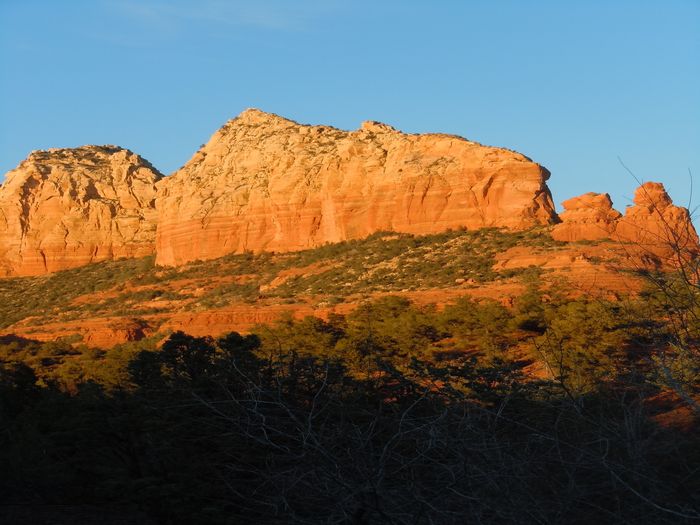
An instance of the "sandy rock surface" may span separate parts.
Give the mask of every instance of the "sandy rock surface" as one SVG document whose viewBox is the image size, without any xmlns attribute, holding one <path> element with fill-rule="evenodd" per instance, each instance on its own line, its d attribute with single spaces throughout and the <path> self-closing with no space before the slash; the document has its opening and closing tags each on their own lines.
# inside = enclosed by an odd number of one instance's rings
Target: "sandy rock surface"
<svg viewBox="0 0 700 525">
<path fill-rule="evenodd" d="M 33 152 L 15 169 L 8 173 L 0 189 L 0 276 L 36 275 L 79 266 L 93 262 L 123 257 L 139 257 L 153 253 L 155 246 L 156 214 L 155 205 L 155 182 L 162 177 L 148 162 L 128 150 L 113 146 L 85 146 L 72 149 L 55 149 Z"/>
</svg>

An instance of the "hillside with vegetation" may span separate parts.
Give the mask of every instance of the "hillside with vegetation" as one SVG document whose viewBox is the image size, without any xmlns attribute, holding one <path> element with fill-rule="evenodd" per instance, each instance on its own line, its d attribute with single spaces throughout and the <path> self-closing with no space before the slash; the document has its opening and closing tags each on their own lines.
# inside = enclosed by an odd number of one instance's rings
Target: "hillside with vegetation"
<svg viewBox="0 0 700 525">
<path fill-rule="evenodd" d="M 459 230 L 425 236 L 380 232 L 365 239 L 327 245 L 316 249 L 290 253 L 231 254 L 215 260 L 197 261 L 178 267 L 156 267 L 153 257 L 107 261 L 37 277 L 0 279 L 0 332 L 35 339 L 67 338 L 93 346 L 113 345 L 149 335 L 182 329 L 192 332 L 191 319 L 201 315 L 204 325 L 209 314 L 243 307 L 243 313 L 226 321 L 220 330 L 248 330 L 256 321 L 256 312 L 269 321 L 286 312 L 326 316 L 332 312 L 345 313 L 367 300 L 382 294 L 397 293 L 425 302 L 444 304 L 460 296 L 490 297 L 511 304 L 529 280 L 537 278 L 546 286 L 564 283 L 581 293 L 592 293 L 594 287 L 601 293 L 626 295 L 637 289 L 625 247 L 607 240 L 566 243 L 553 240 L 545 228 L 521 232 L 493 229 L 473 231 Z M 184 325 L 183 314 L 190 316 L 190 326 Z M 131 326 L 132 330 L 118 331 L 120 326 Z M 210 331 L 199 335 L 219 335 Z"/>
<path fill-rule="evenodd" d="M 700 521 L 700 349 L 698 240 L 687 209 L 674 206 L 661 183 L 642 183 L 624 215 L 614 210 L 609 195 L 589 193 L 569 200 L 558 217 L 545 183 L 550 172 L 522 155 L 443 134 L 409 135 L 372 121 L 353 132 L 300 124 L 252 109 L 225 125 L 181 170 L 166 179 L 138 155 L 114 146 L 33 152 L 0 188 L 0 394 L 0 523 L 316 524 L 687 523 Z"/>
<path fill-rule="evenodd" d="M 67 522 L 108 522 L 113 515 L 138 523 L 694 523 L 700 516 L 700 442 L 698 436 L 700 385 L 700 310 L 697 259 L 677 269 L 655 267 L 649 255 L 644 265 L 634 264 L 629 246 L 603 240 L 575 243 L 553 242 L 546 229 L 521 232 L 484 230 L 424 236 L 390 233 L 295 253 L 234 255 L 175 268 L 156 267 L 151 258 L 110 261 L 44 276 L 1 280 L 4 332 L 0 347 L 0 462 L 3 466 L 1 520 L 32 523 L 59 504 Z M 247 330 L 199 336 L 172 329 L 172 320 L 183 311 L 209 315 L 233 304 L 262 309 L 284 305 L 269 322 L 251 324 Z M 85 344 L 79 331 L 51 341 L 32 339 L 31 330 L 82 325 L 120 317 L 142 324 L 135 339 L 111 347 Z M 613 292 L 603 288 L 605 274 L 631 284 Z"/>
</svg>

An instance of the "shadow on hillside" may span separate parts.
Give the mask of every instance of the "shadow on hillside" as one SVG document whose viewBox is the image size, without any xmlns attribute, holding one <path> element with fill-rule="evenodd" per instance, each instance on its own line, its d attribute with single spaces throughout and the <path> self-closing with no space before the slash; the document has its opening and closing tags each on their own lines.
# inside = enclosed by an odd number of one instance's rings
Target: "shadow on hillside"
<svg viewBox="0 0 700 525">
<path fill-rule="evenodd" d="M 700 460 L 698 436 L 659 427 L 644 409 L 644 385 L 605 386 L 573 398 L 551 381 L 524 381 L 519 365 L 495 360 L 488 367 L 466 358 L 440 365 L 416 359 L 400 369 L 381 356 L 378 340 L 364 340 L 354 348 L 353 360 L 307 356 L 284 352 L 264 354 L 259 336 L 232 334 L 216 340 L 175 333 L 156 351 L 139 351 L 126 363 L 131 386 L 108 390 L 91 380 L 79 381 L 74 395 L 53 384 L 38 386 L 33 370 L 25 365 L 4 363 L 0 376 L 0 461 L 2 465 L 0 517 L 19 523 L 97 523 L 156 523 L 637 523 L 684 523 L 700 517 L 700 477 L 695 466 Z"/>
</svg>

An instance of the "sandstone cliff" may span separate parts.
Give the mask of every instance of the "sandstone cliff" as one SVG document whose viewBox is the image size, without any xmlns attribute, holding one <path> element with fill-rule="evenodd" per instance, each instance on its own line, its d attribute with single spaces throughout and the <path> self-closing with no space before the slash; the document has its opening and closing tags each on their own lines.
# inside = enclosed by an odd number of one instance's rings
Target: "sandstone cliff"
<svg viewBox="0 0 700 525">
<path fill-rule="evenodd" d="M 600 194 L 591 192 L 562 202 L 565 211 L 559 215 L 562 222 L 554 227 L 551 235 L 557 240 L 569 242 L 579 240 L 596 240 L 610 237 L 615 228 L 617 221 L 622 215 L 612 208 L 612 202 L 608 194 Z"/>
<path fill-rule="evenodd" d="M 689 213 L 686 208 L 675 206 L 661 183 L 648 182 L 641 185 L 635 192 L 634 205 L 627 207 L 624 217 L 618 221 L 615 231 L 615 236 L 621 240 L 637 243 L 641 245 L 671 245 L 683 248 L 698 245 L 698 237 L 690 219 Z"/>
<path fill-rule="evenodd" d="M 155 252 L 160 265 L 176 265 L 242 251 L 293 251 L 349 239 L 358 239 L 383 229 L 424 235 L 454 228 L 502 227 L 520 229 L 559 222 L 546 183 L 548 171 L 521 154 L 504 149 L 484 146 L 456 136 L 440 134 L 406 135 L 387 125 L 368 121 L 355 131 L 343 131 L 325 126 L 307 126 L 257 110 L 248 110 L 226 124 L 176 173 L 164 179 L 147 161 L 129 151 L 115 146 L 90 146 L 34 152 L 8 175 L 0 190 L 0 276 L 40 274 L 112 258 L 143 256 Z M 697 248 L 697 236 L 686 209 L 674 206 L 660 183 L 646 183 L 637 190 L 634 203 L 623 216 L 613 208 L 608 194 L 590 193 L 565 201 L 560 223 L 552 228 L 552 237 L 564 241 L 613 239 L 646 247 L 674 244 Z"/>
<path fill-rule="evenodd" d="M 366 121 L 359 130 L 348 132 L 325 126 L 307 126 L 257 110 L 248 110 L 226 124 L 178 171 L 158 184 L 157 264 L 176 265 L 195 259 L 208 259 L 243 251 L 291 251 L 364 236 L 383 229 L 419 234 L 436 232 L 463 226 L 468 228 L 493 227 L 524 228 L 557 221 L 547 184 L 548 171 L 519 153 L 481 145 L 455 136 L 436 134 L 416 135 L 404 134 L 384 124 Z"/>
<path fill-rule="evenodd" d="M 155 183 L 161 176 L 147 161 L 127 150 L 113 146 L 86 146 L 72 149 L 54 149 L 34 152 L 15 169 L 9 172 L 0 189 L 0 276 L 21 275 L 35 275 L 83 265 L 92 262 L 121 257 L 137 257 L 153 253 L 155 237 Z"/>
<path fill-rule="evenodd" d="M 612 208 L 612 202 L 607 194 L 588 193 L 568 200 L 563 203 L 565 210 L 560 216 L 562 222 L 552 229 L 552 235 L 555 239 L 565 241 L 590 240 L 608 238 L 625 243 L 629 243 L 640 249 L 662 256 L 686 256 L 696 254 L 698 247 L 698 237 L 686 208 L 675 206 L 661 183 L 648 182 L 643 184 L 636 190 L 633 205 L 627 207 L 624 216 Z"/>
</svg>

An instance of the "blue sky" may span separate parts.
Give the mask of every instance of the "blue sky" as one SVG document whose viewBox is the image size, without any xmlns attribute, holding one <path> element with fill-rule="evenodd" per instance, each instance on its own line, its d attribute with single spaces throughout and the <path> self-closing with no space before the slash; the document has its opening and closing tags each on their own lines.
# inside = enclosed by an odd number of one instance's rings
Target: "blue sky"
<svg viewBox="0 0 700 525">
<path fill-rule="evenodd" d="M 696 181 L 696 205 L 700 201 L 700 4 L 697 0 L 633 1 L 497 1 L 171 0 L 0 0 L 0 174 L 14 167 L 33 149 L 109 143 L 129 147 L 167 174 L 181 166 L 218 127 L 248 106 L 274 112 L 298 121 L 354 129 L 365 119 L 384 121 L 406 132 L 448 132 L 487 144 L 517 149 L 551 170 L 550 186 L 556 202 L 587 191 L 609 192 L 619 210 L 629 203 L 637 182 L 618 162 L 619 156 L 639 179 L 664 181 L 676 203 L 688 205 L 691 169 Z"/>
</svg>

